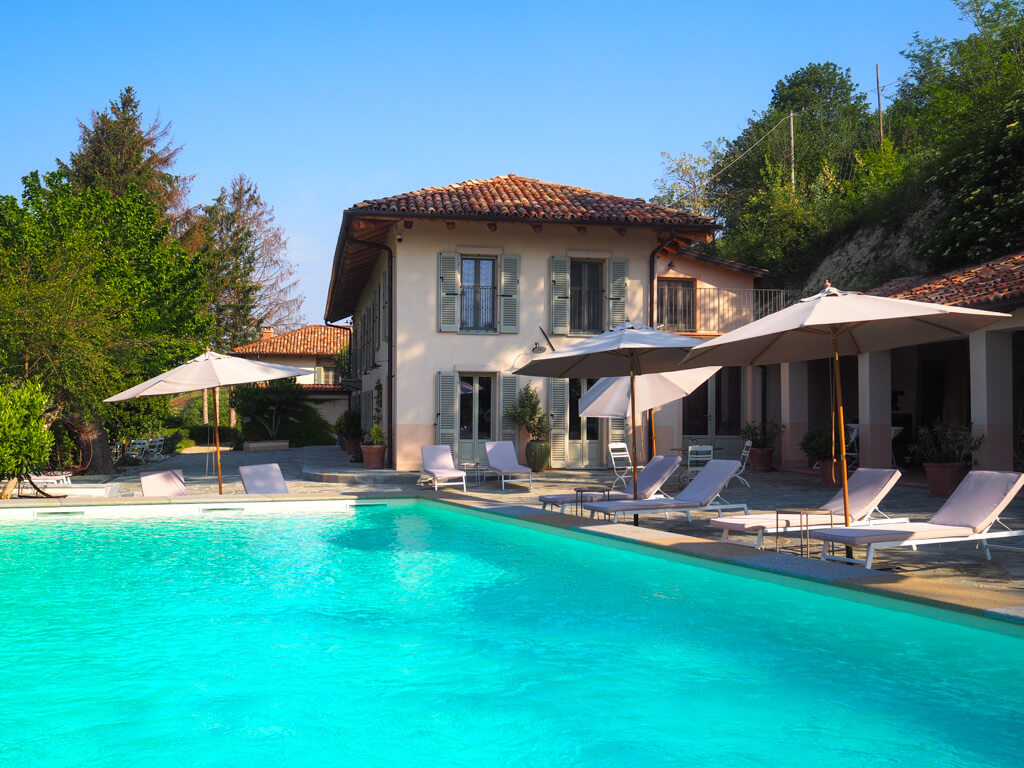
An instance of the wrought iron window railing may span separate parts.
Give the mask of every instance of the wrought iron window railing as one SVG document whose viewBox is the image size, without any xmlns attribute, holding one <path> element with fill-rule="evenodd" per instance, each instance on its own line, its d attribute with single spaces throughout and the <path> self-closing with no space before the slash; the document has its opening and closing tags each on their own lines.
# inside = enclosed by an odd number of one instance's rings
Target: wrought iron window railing
<svg viewBox="0 0 1024 768">
<path fill-rule="evenodd" d="M 667 281 L 669 285 L 660 284 L 658 295 L 658 325 L 665 330 L 684 333 L 707 334 L 719 334 L 728 332 L 784 308 L 799 299 L 799 292 L 774 289 L 753 289 L 733 290 L 703 287 L 697 288 L 690 285 L 675 286 Z"/>
</svg>

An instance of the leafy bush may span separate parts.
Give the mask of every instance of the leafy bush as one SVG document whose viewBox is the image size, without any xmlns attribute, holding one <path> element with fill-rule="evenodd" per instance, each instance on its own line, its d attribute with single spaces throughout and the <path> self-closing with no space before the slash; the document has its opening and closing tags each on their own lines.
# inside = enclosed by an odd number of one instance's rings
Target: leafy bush
<svg viewBox="0 0 1024 768">
<path fill-rule="evenodd" d="M 750 440 L 753 448 L 764 449 L 769 449 L 774 448 L 775 441 L 781 433 L 782 429 L 774 420 L 769 419 L 763 423 L 747 421 L 741 429 L 741 437 L 745 440 Z"/>
<path fill-rule="evenodd" d="M 144 397 L 124 402 L 108 404 L 103 409 L 102 420 L 110 442 L 114 442 L 159 435 L 165 431 L 165 426 L 171 415 L 167 398 L 161 397 Z"/>
<path fill-rule="evenodd" d="M 973 454 L 982 444 L 984 437 L 974 437 L 971 425 L 961 425 L 954 422 L 946 423 L 939 422 L 931 427 L 923 427 L 918 430 L 916 443 L 908 447 L 910 453 L 928 463 L 947 463 L 970 462 Z"/>
<path fill-rule="evenodd" d="M 295 416 L 281 426 L 278 435 L 278 439 L 288 439 L 292 447 L 299 447 L 313 445 L 331 445 L 336 443 L 336 439 L 329 424 L 312 405 L 305 404 Z"/>
<path fill-rule="evenodd" d="M 9 499 L 14 489 L 14 480 L 43 467 L 47 464 L 53 444 L 53 435 L 47 428 L 43 418 L 50 401 L 37 380 L 20 384 L 6 384 L 0 387 L 0 477 L 9 480 L 0 497 Z"/>
<path fill-rule="evenodd" d="M 231 394 L 231 404 L 246 423 L 246 430 L 257 424 L 266 438 L 279 440 L 279 434 L 285 424 L 308 417 L 308 392 L 292 378 L 272 381 L 262 385 L 247 385 L 235 387 Z"/>
<path fill-rule="evenodd" d="M 833 434 L 831 429 L 815 428 L 805 433 L 799 444 L 800 449 L 813 461 L 818 462 L 840 457 L 842 452 L 842 445 L 837 433 L 835 437 L 835 444 L 833 449 Z"/>
<path fill-rule="evenodd" d="M 374 424 L 368 434 L 369 445 L 378 446 L 382 446 L 386 445 L 386 437 L 380 424 Z"/>
<path fill-rule="evenodd" d="M 531 385 L 527 384 L 519 390 L 516 406 L 507 410 L 504 416 L 513 422 L 525 428 L 530 435 L 531 439 L 541 441 L 546 440 L 550 433 L 550 421 L 541 407 L 539 395 Z"/>
<path fill-rule="evenodd" d="M 339 416 L 334 425 L 336 434 L 344 436 L 357 438 L 361 436 L 361 424 L 359 410 L 348 409 Z"/>
<path fill-rule="evenodd" d="M 214 445 L 215 441 L 213 430 L 213 424 L 209 425 L 190 426 L 187 431 L 189 439 L 193 440 L 195 445 L 209 446 Z M 242 438 L 241 432 L 235 428 L 224 426 L 220 426 L 218 430 L 221 445 L 235 445 L 240 443 Z"/>
</svg>

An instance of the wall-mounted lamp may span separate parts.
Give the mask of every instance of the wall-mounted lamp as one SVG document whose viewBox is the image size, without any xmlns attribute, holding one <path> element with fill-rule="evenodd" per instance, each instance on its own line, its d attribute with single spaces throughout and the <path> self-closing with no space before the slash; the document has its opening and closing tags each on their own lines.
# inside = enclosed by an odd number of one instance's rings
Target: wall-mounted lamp
<svg viewBox="0 0 1024 768">
<path fill-rule="evenodd" d="M 675 267 L 674 266 L 674 262 L 670 260 L 667 265 L 667 270 L 669 271 L 673 271 Z"/>
<path fill-rule="evenodd" d="M 546 352 L 547 348 L 543 345 L 536 341 L 530 351 L 534 354 L 540 354 Z"/>
</svg>

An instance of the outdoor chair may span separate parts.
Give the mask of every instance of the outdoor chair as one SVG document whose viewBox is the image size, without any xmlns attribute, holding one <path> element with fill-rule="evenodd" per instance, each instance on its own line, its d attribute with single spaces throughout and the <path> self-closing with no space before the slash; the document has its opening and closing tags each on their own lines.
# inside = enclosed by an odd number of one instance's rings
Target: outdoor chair
<svg viewBox="0 0 1024 768">
<path fill-rule="evenodd" d="M 710 510 L 719 513 L 729 510 L 742 510 L 745 514 L 748 509 L 747 504 L 730 504 L 719 496 L 730 479 L 739 469 L 739 462 L 735 460 L 710 460 L 685 488 L 674 497 L 666 499 L 652 499 L 632 501 L 602 501 L 586 503 L 582 506 L 591 512 L 591 517 L 599 512 L 613 517 L 613 522 L 617 523 L 622 514 L 643 514 L 653 512 L 663 512 L 667 520 L 671 511 L 683 511 L 690 522 L 692 511 Z"/>
<path fill-rule="evenodd" d="M 532 472 L 529 467 L 519 464 L 516 456 L 514 444 L 510 441 L 496 441 L 492 442 L 485 442 L 485 448 L 491 470 L 500 476 L 503 491 L 507 480 L 513 480 L 525 474 L 530 488 L 532 491 Z"/>
<path fill-rule="evenodd" d="M 877 549 L 906 546 L 914 550 L 922 545 L 976 541 L 984 548 L 986 559 L 991 560 L 991 549 L 988 540 L 1024 536 L 1024 530 L 1011 529 L 999 520 L 999 516 L 1024 485 L 1024 474 L 1015 472 L 971 471 L 941 507 L 927 522 L 891 524 L 852 528 L 836 527 L 811 531 L 809 536 L 823 542 L 821 559 L 860 564 L 867 569 L 871 569 Z M 826 543 L 847 547 L 866 546 L 867 550 L 865 559 L 861 560 L 828 554 Z M 990 530 L 997 524 L 1001 527 L 997 531 Z"/>
<path fill-rule="evenodd" d="M 145 458 L 149 445 L 149 439 L 132 439 L 124 454 L 129 458 L 145 463 Z"/>
<path fill-rule="evenodd" d="M 161 436 L 154 438 L 150 438 L 143 454 L 143 459 L 147 461 L 158 461 L 167 458 L 163 453 L 165 438 Z"/>
<path fill-rule="evenodd" d="M 752 441 L 748 440 L 744 444 L 739 459 L 741 469 L 729 480 L 729 484 L 731 484 L 732 480 L 738 480 L 744 484 L 748 489 L 751 486 L 748 480 L 742 476 L 747 467 L 747 463 L 752 445 Z"/>
<path fill-rule="evenodd" d="M 423 472 L 432 482 L 435 492 L 440 486 L 461 485 L 464 492 L 466 492 L 466 472 L 455 467 L 451 447 L 447 445 L 423 445 L 421 449 Z"/>
<path fill-rule="evenodd" d="M 147 497 L 171 497 L 187 495 L 183 472 L 180 468 L 171 470 L 166 470 L 140 473 L 140 481 L 142 488 L 142 496 Z"/>
<path fill-rule="evenodd" d="M 609 456 L 611 468 L 615 476 L 612 485 L 612 489 L 621 482 L 624 488 L 632 481 L 632 475 L 633 467 L 627 444 L 623 442 L 610 442 L 608 445 Z"/>
<path fill-rule="evenodd" d="M 661 488 L 681 462 L 681 457 L 659 456 L 653 457 L 638 475 L 637 495 L 638 499 L 664 498 Z M 565 506 L 574 504 L 578 501 L 582 503 L 606 500 L 630 500 L 634 499 L 632 479 L 623 491 L 595 492 L 548 494 L 539 496 L 543 512 L 549 508 L 560 513 Z"/>
<path fill-rule="evenodd" d="M 782 535 L 798 533 L 801 529 L 826 528 L 845 524 L 843 493 L 841 488 L 830 500 L 820 506 L 821 514 L 769 513 L 720 517 L 709 520 L 711 526 L 722 530 L 722 541 L 729 540 L 730 533 L 756 534 L 755 548 L 762 549 L 764 535 Z M 849 505 L 851 525 L 868 525 L 877 522 L 870 519 L 875 512 L 883 517 L 879 524 L 906 521 L 906 517 L 896 520 L 889 519 L 877 506 L 894 487 L 901 475 L 900 470 L 886 469 L 860 468 L 850 475 L 848 482 Z"/>
<path fill-rule="evenodd" d="M 240 466 L 239 470 L 245 493 L 251 495 L 288 494 L 289 490 L 277 463 Z"/>
</svg>

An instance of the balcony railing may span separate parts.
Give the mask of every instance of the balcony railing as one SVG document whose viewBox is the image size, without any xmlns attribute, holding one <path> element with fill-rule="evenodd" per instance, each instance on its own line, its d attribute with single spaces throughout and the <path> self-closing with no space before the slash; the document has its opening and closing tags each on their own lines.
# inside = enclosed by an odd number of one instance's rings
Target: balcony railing
<svg viewBox="0 0 1024 768">
<path fill-rule="evenodd" d="M 800 296 L 799 292 L 773 289 L 758 289 L 730 290 L 719 288 L 688 288 L 681 290 L 677 288 L 670 291 L 659 291 L 659 303 L 658 327 L 669 331 L 700 334 L 719 334 L 728 332 L 786 307 L 798 300 Z"/>
</svg>

